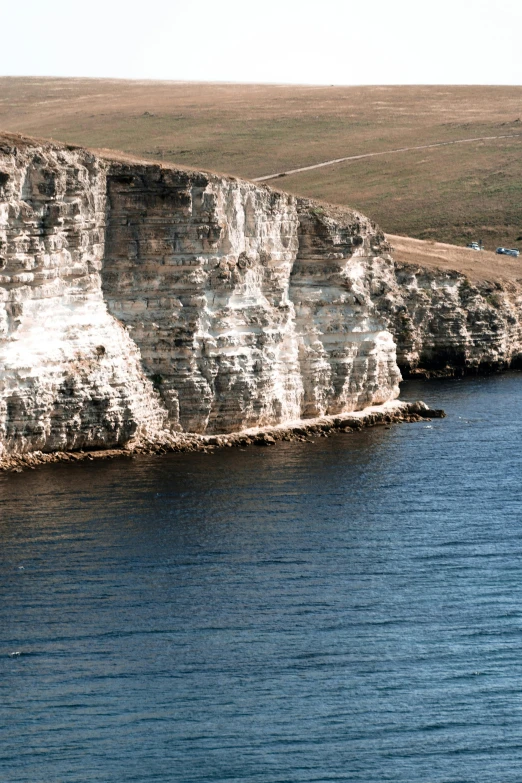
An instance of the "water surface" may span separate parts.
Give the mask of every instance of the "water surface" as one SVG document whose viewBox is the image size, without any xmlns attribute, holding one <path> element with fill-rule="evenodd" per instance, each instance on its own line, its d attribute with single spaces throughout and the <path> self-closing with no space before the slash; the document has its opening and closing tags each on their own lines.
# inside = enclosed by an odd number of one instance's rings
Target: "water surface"
<svg viewBox="0 0 522 783">
<path fill-rule="evenodd" d="M 329 781 L 420 783 L 509 783 L 522 779 L 522 498 L 521 494 L 522 374 L 509 374 L 490 378 L 405 384 L 403 396 L 447 409 L 448 418 L 264 448 L 47 467 L 18 474 L 0 475 L 0 780 L 4 783 L 167 783 L 321 783 Z"/>
</svg>

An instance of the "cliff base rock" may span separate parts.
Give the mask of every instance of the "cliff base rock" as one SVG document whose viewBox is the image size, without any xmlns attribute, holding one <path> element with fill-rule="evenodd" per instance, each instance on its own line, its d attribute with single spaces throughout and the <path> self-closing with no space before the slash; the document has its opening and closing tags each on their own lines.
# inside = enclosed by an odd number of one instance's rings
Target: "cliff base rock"
<svg viewBox="0 0 522 783">
<path fill-rule="evenodd" d="M 245 448 L 249 446 L 274 446 L 278 442 L 298 441 L 305 442 L 314 437 L 324 437 L 341 432 L 349 434 L 367 427 L 390 425 L 396 423 L 428 421 L 434 418 L 445 418 L 444 410 L 432 410 L 422 401 L 410 402 L 395 400 L 379 406 L 372 406 L 360 411 L 297 421 L 266 428 L 251 428 L 237 433 L 209 436 L 193 434 L 182 434 L 168 437 L 163 441 L 140 441 L 120 449 L 105 449 L 70 452 L 57 451 L 49 453 L 39 451 L 13 456 L 0 463 L 0 471 L 17 472 L 47 464 L 103 460 L 121 457 L 136 457 L 142 455 L 158 455 L 176 452 L 200 452 L 209 453 L 222 448 Z"/>
</svg>

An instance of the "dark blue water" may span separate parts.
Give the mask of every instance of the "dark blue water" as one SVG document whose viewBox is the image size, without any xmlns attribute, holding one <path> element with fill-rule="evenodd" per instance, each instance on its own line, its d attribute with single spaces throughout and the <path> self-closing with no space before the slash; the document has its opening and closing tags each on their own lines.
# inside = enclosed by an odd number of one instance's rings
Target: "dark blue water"
<svg viewBox="0 0 522 783">
<path fill-rule="evenodd" d="M 53 467 L 0 477 L 0 780 L 4 783 L 120 783 L 124 781 L 304 783 L 334 781 L 453 783 L 508 783 L 522 780 L 522 374 L 481 379 L 407 384 L 404 395 L 447 409 L 448 418 L 262 449 Z"/>
</svg>

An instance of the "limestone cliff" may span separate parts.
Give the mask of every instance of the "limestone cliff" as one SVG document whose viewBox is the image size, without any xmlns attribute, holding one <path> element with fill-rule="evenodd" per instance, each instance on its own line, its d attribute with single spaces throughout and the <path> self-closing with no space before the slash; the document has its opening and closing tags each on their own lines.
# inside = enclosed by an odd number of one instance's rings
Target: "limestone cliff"
<svg viewBox="0 0 522 783">
<path fill-rule="evenodd" d="M 459 271 L 422 267 L 422 256 L 417 264 L 395 262 L 390 267 L 388 257 L 384 253 L 382 259 L 376 260 L 370 285 L 373 303 L 396 341 L 398 363 L 404 376 L 417 375 L 456 375 L 501 371 L 510 367 L 517 368 L 522 365 L 522 287 L 519 280 L 498 279 L 493 282 L 470 278 Z"/>
<path fill-rule="evenodd" d="M 381 233 L 368 219 L 347 209 L 337 213 L 251 183 L 204 173 L 100 157 L 80 149 L 6 136 L 0 138 L 0 458 L 15 453 L 118 446 L 140 438 L 161 439 L 173 431 L 222 432 L 359 409 L 397 397 L 399 376 L 393 339 L 373 298 L 376 276 L 392 274 L 393 262 L 380 254 L 386 247 Z"/>
<path fill-rule="evenodd" d="M 133 437 L 157 431 L 166 416 L 154 394 L 152 384 L 142 372 L 139 352 L 123 327 L 108 312 L 102 295 L 100 274 L 104 250 L 106 173 L 104 164 L 87 152 L 3 140 L 0 144 L 0 455 L 39 450 L 78 449 L 88 446 L 122 445 Z"/>
</svg>

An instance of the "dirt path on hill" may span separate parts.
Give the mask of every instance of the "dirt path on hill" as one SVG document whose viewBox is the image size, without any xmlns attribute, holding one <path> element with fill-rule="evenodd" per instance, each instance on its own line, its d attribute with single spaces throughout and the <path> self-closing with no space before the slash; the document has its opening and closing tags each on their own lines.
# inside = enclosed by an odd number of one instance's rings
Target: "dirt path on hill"
<svg viewBox="0 0 522 783">
<path fill-rule="evenodd" d="M 321 168 L 348 161 L 357 160 L 379 156 L 410 151 L 422 150 L 458 144 L 500 139 L 521 137 L 522 133 L 510 134 L 471 138 L 429 144 L 395 149 L 343 157 L 286 171 L 255 178 L 251 180 L 255 182 L 262 182 L 294 174 Z"/>
</svg>

